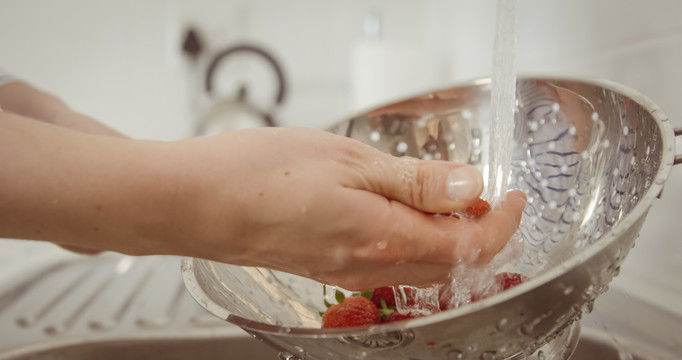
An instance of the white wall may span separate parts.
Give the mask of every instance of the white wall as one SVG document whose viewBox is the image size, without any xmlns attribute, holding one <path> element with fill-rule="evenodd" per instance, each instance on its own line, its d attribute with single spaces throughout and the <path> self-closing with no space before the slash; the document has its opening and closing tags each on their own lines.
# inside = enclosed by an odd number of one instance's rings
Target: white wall
<svg viewBox="0 0 682 360">
<path fill-rule="evenodd" d="M 210 54 L 236 44 L 249 43 L 257 45 L 272 53 L 281 63 L 288 81 L 288 96 L 284 105 L 275 115 L 285 125 L 325 126 L 346 114 L 349 108 L 349 50 L 352 44 L 361 38 L 363 16 L 379 8 L 384 20 L 384 38 L 421 43 L 426 37 L 425 7 L 421 2 L 409 1 L 396 6 L 390 1 L 323 1 L 301 0 L 293 1 L 241 0 L 99 0 L 0 0 L 0 66 L 64 97 L 70 104 L 135 137 L 162 139 L 177 139 L 191 135 L 193 120 L 202 113 L 192 112 L 187 94 L 191 74 L 189 64 L 179 50 L 184 31 L 188 25 L 195 25 L 204 36 Z M 234 97 L 239 81 L 247 81 L 253 101 L 261 107 L 269 107 L 274 96 L 275 84 L 269 69 L 262 64 L 239 66 L 240 58 L 222 62 L 217 73 L 219 96 Z"/>
<path fill-rule="evenodd" d="M 242 42 L 254 43 L 272 52 L 281 62 L 289 82 L 289 97 L 275 115 L 281 124 L 323 127 L 351 112 L 350 49 L 362 37 L 362 17 L 377 9 L 382 15 L 385 40 L 422 44 L 431 54 L 437 78 L 424 85 L 438 86 L 490 74 L 495 0 L 364 1 L 302 0 L 281 1 L 277 0 L 0 0 L 0 66 L 64 98 L 73 106 L 134 137 L 168 140 L 190 137 L 194 120 L 203 110 L 190 108 L 191 68 L 178 50 L 185 25 L 194 24 L 204 33 L 209 52 Z M 682 104 L 679 87 L 682 81 L 682 2 L 675 0 L 572 0 L 518 0 L 518 71 L 523 72 L 555 72 L 602 77 L 628 85 L 644 93 L 660 105 L 676 126 L 682 125 Z M 650 297 L 678 312 L 682 291 L 682 282 L 677 275 L 682 271 L 682 241 L 678 241 L 680 205 L 682 201 L 682 169 L 674 168 L 663 198 L 656 202 L 637 245 L 628 259 L 616 284 Z M 266 107 L 275 87 L 266 68 L 238 63 L 221 68 L 219 86 L 222 96 L 232 96 L 240 80 L 248 82 L 255 103 Z M 419 91 L 406 86 L 401 92 Z"/>
</svg>

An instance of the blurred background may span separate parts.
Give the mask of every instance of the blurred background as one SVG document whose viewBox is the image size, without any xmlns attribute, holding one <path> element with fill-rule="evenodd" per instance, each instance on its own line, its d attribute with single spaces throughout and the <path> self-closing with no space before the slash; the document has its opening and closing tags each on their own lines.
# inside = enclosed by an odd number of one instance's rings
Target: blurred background
<svg viewBox="0 0 682 360">
<path fill-rule="evenodd" d="M 491 74 L 495 12 L 495 0 L 426 0 L 422 1 L 358 0 L 55 0 L 0 0 L 0 67 L 66 100 L 70 105 L 135 138 L 173 140 L 196 136 L 198 123 L 220 103 L 267 117 L 278 125 L 324 128 L 356 111 L 405 96 Z M 572 0 L 517 0 L 517 68 L 520 73 L 549 73 L 599 77 L 625 84 L 647 95 L 662 108 L 677 128 L 682 124 L 681 86 L 682 75 L 682 3 L 678 0 Z M 655 202 L 640 237 L 613 286 L 682 315 L 682 244 L 678 222 L 682 216 L 682 168 L 674 168 L 661 199 Z M 28 251 L 10 240 L 0 243 L 0 261 L 7 264 Z M 205 90 L 207 70 L 215 60 L 211 95 Z M 260 121 L 254 116 L 244 121 Z"/>
</svg>

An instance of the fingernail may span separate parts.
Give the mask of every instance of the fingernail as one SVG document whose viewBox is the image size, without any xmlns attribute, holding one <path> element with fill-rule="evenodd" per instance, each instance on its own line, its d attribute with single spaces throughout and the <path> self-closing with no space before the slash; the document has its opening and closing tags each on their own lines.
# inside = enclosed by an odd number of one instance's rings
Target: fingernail
<svg viewBox="0 0 682 360">
<path fill-rule="evenodd" d="M 447 179 L 447 195 L 450 200 L 457 201 L 469 200 L 478 197 L 482 190 L 483 186 L 483 180 L 481 175 L 473 166 L 465 165 L 457 168 L 451 171 Z"/>
</svg>

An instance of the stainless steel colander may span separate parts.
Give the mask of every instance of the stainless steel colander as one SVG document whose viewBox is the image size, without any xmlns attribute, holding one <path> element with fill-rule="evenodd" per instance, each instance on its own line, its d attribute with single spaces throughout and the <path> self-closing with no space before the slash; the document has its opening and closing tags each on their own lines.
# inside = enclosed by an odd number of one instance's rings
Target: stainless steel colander
<svg viewBox="0 0 682 360">
<path fill-rule="evenodd" d="M 568 358 L 575 344 L 580 317 L 606 289 L 633 245 L 652 203 L 661 191 L 671 167 L 675 162 L 674 139 L 675 133 L 666 117 L 652 101 L 629 88 L 603 80 L 550 77 L 519 77 L 517 84 L 518 109 L 515 120 L 513 155 L 509 187 L 523 190 L 529 196 L 520 230 L 525 249 L 515 269 L 531 277 L 530 281 L 494 296 L 459 308 L 408 321 L 354 329 L 320 329 L 318 311 L 323 309 L 322 285 L 310 280 L 266 269 L 241 267 L 192 258 L 183 259 L 182 272 L 187 288 L 199 303 L 216 316 L 225 319 L 282 351 L 281 358 L 297 359 L 512 359 L 531 354 L 551 342 L 554 358 Z M 329 131 L 354 138 L 394 155 L 472 163 L 487 174 L 490 127 L 490 81 L 483 80 L 414 97 L 367 112 L 342 122 Z"/>
</svg>

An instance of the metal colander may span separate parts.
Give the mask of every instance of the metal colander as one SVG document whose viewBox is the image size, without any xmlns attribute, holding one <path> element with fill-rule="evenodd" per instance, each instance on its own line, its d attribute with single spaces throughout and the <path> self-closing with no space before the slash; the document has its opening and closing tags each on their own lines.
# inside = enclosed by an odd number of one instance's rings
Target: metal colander
<svg viewBox="0 0 682 360">
<path fill-rule="evenodd" d="M 281 350 L 281 357 L 288 359 L 513 359 L 531 354 L 545 346 L 547 355 L 567 359 L 575 346 L 581 316 L 606 289 L 633 245 L 653 201 L 659 194 L 675 160 L 673 130 L 666 117 L 653 102 L 633 90 L 607 81 L 552 77 L 519 77 L 517 84 L 518 107 L 515 116 L 514 142 L 509 187 L 523 190 L 529 198 L 519 232 L 524 240 L 523 253 L 514 268 L 532 278 L 521 285 L 473 304 L 408 321 L 355 329 L 320 329 L 319 311 L 324 309 L 322 285 L 308 279 L 265 269 L 241 267 L 192 258 L 184 258 L 182 270 L 186 286 L 198 302 L 215 315 L 239 326 L 254 336 Z M 331 132 L 357 139 L 393 155 L 471 163 L 487 174 L 490 131 L 490 81 L 482 80 L 411 98 L 376 109 L 342 122 L 332 128 Z"/>
</svg>

